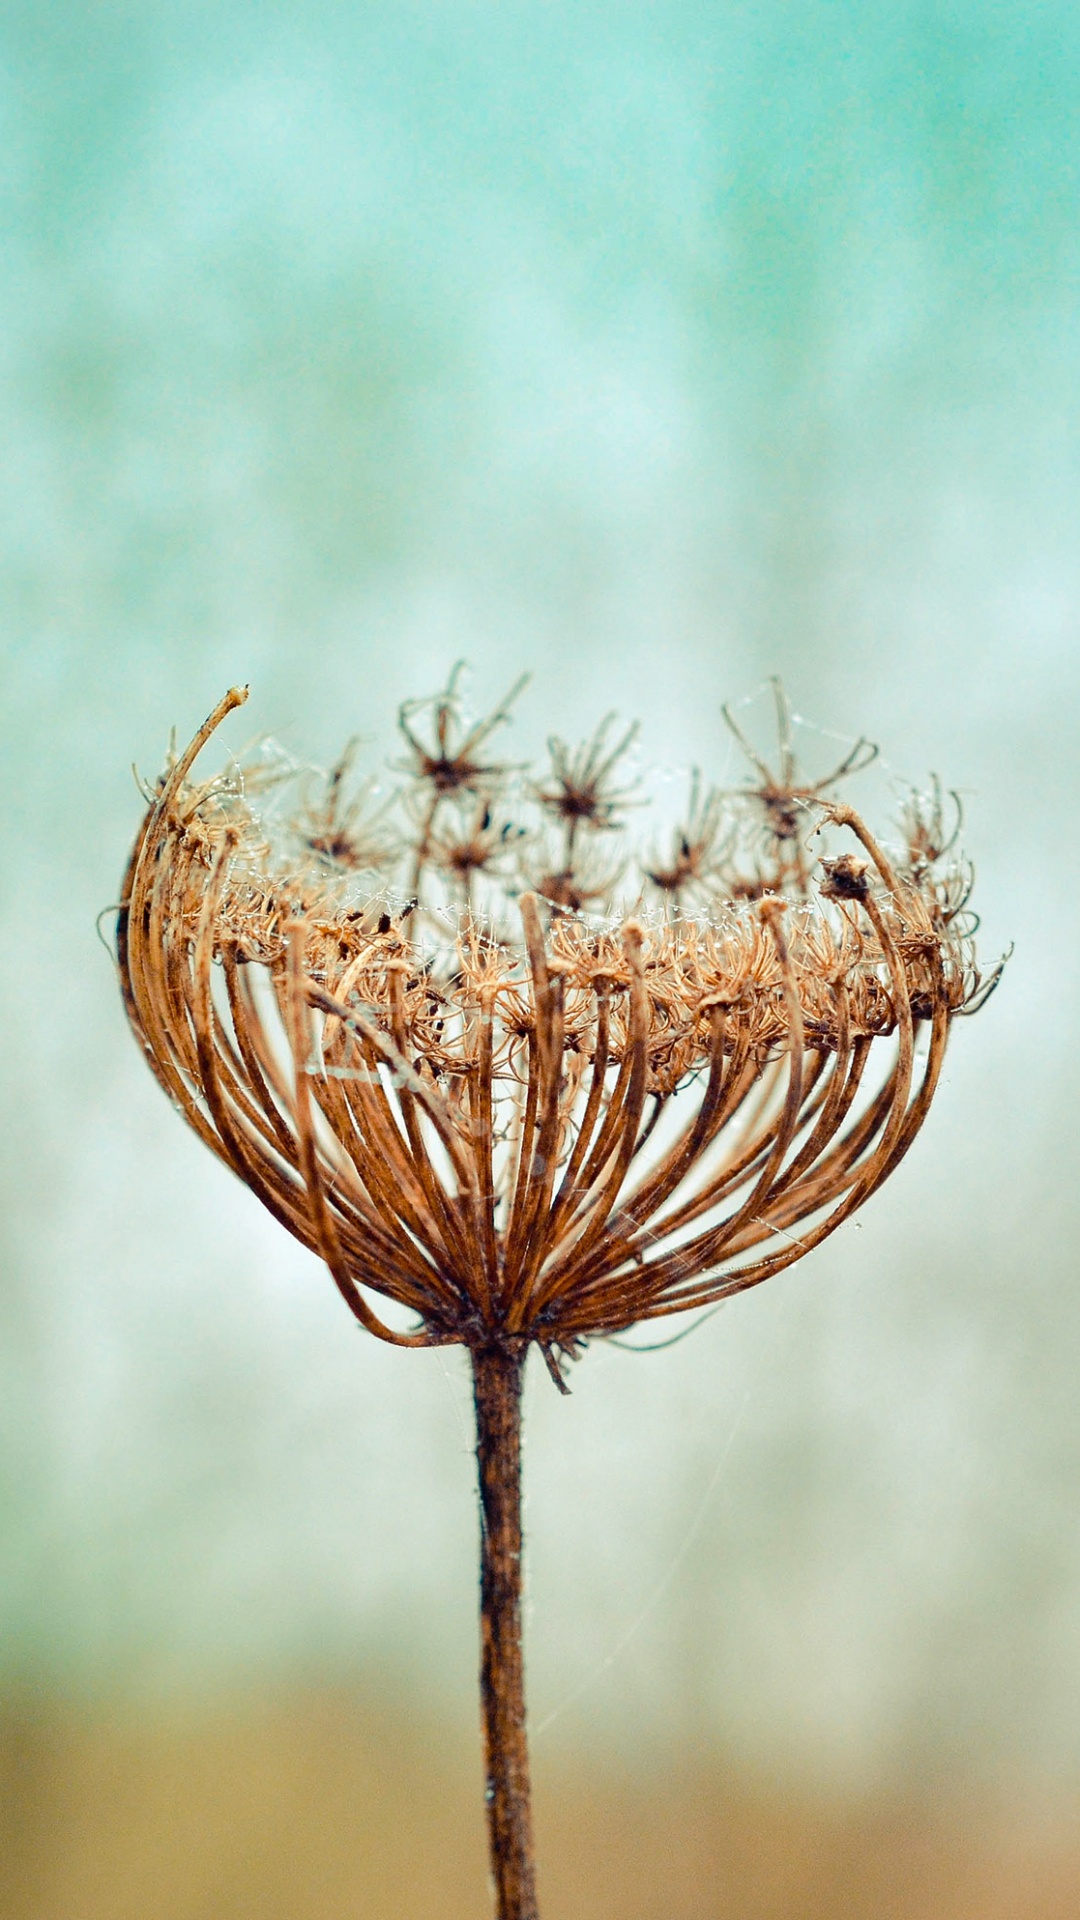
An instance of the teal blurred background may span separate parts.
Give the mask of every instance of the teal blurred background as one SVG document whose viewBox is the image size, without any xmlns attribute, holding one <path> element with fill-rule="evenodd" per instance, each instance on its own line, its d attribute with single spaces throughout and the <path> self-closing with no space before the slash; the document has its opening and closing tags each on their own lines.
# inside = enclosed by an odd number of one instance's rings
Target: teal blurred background
<svg viewBox="0 0 1080 1920">
<path fill-rule="evenodd" d="M 563 1403 L 542 1376 L 529 1384 L 530 1675 L 540 1758 L 655 1774 L 690 1753 L 790 1795 L 982 1794 L 989 1806 L 1074 1808 L 1080 1769 L 1079 1315 L 1074 1103 L 1080 465 L 1080 14 L 1066 4 L 479 5 L 209 4 L 5 6 L 0 24 L 2 189 L 3 1065 L 0 1632 L 14 1771 L 41 1715 L 128 1713 L 137 1724 L 314 1687 L 387 1706 L 394 1724 L 472 1728 L 475 1530 L 464 1371 L 445 1356 L 388 1353 L 354 1333 L 324 1276 L 178 1122 L 135 1054 L 93 921 L 114 896 L 141 805 L 128 767 L 156 774 L 173 724 L 186 737 L 230 682 L 253 688 L 225 746 L 266 730 L 323 764 L 358 730 L 374 768 L 392 754 L 395 703 L 435 688 L 462 655 L 481 711 L 527 666 L 535 676 L 506 738 L 518 757 L 615 709 L 642 717 L 661 807 L 690 765 L 739 778 L 718 707 L 780 671 L 807 726 L 803 760 L 821 774 L 859 731 L 883 743 L 885 770 L 869 805 L 934 769 L 963 792 L 987 960 L 1016 939 L 1004 986 L 983 1015 L 958 1029 L 931 1121 L 889 1189 L 821 1251 L 665 1353 L 590 1352 Z M 34 1863 L 64 1848 L 64 1816 L 29 1788 L 28 1914 L 53 1914 Z M 220 1889 L 191 1915 L 248 1912 Z M 99 1911 L 76 1883 L 60 1920 Z"/>
</svg>

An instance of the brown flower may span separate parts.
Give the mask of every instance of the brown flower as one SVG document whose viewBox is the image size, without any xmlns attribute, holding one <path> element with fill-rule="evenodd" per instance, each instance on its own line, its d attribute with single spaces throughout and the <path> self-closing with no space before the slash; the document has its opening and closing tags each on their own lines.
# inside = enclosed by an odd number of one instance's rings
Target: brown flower
<svg viewBox="0 0 1080 1920">
<path fill-rule="evenodd" d="M 327 838 L 305 835 L 317 861 L 289 862 L 236 781 L 191 782 L 194 755 L 239 695 L 230 694 L 163 781 L 136 845 L 126 886 L 119 953 L 129 1012 L 153 1068 L 199 1132 L 300 1239 L 322 1254 L 356 1317 L 387 1339 L 419 1343 L 520 1338 L 558 1355 L 585 1339 L 707 1303 L 760 1282 L 821 1241 L 862 1203 L 906 1152 L 931 1103 L 952 1018 L 985 991 L 965 941 L 952 934 L 927 850 L 898 874 L 852 808 L 823 808 L 859 849 L 819 863 L 817 891 L 806 902 L 771 892 L 753 906 L 708 898 L 700 922 L 600 924 L 564 911 L 546 941 L 538 900 L 528 892 L 483 934 L 468 916 L 455 934 L 444 912 L 425 936 L 399 915 L 376 919 L 327 873 Z M 461 880 L 497 867 L 507 834 L 486 799 L 460 836 L 431 836 L 429 859 Z M 894 1039 L 874 1101 L 862 1101 L 870 1044 Z M 411 1309 L 419 1323 L 406 1335 L 378 1317 L 371 1291 Z M 711 794 L 696 834 L 701 848 L 719 831 Z M 685 878 L 709 878 L 686 835 Z M 930 1028 L 925 1060 L 916 1069 L 914 1042 L 919 1025 Z M 641 1153 L 645 1129 L 655 1134 L 652 1158 Z"/>
<path fill-rule="evenodd" d="M 669 899 L 661 919 L 596 898 L 576 854 L 576 830 L 612 828 L 631 792 L 614 775 L 632 732 L 609 747 L 607 721 L 576 754 L 553 742 L 554 779 L 514 795 L 512 770 L 477 757 L 510 702 L 471 728 L 461 719 L 456 671 L 443 695 L 401 710 L 413 781 L 398 828 L 363 833 L 336 771 L 323 803 L 280 826 L 281 793 L 265 819 L 241 770 L 198 783 L 193 764 L 217 725 L 247 694 L 231 690 L 159 782 L 129 860 L 116 939 L 126 1011 L 153 1071 L 191 1125 L 289 1231 L 324 1259 L 349 1309 L 369 1331 L 398 1346 L 463 1343 L 474 1363 L 484 1538 L 485 1693 L 493 1857 L 503 1919 L 533 1915 L 519 1629 L 518 1397 L 525 1353 L 536 1344 L 557 1381 L 590 1339 L 708 1304 L 761 1283 L 825 1240 L 893 1173 L 928 1116 L 954 1017 L 983 1003 L 999 974 L 979 975 L 961 909 L 967 886 L 941 867 L 947 848 L 938 803 L 908 817 L 905 856 L 895 865 L 853 808 L 823 799 L 833 782 L 872 756 L 864 741 L 824 780 L 801 780 L 791 755 L 786 702 L 779 690 L 780 770 L 728 801 L 696 784 L 672 862 L 638 871 Z M 543 867 L 545 819 L 565 827 L 564 863 L 539 894 L 509 888 L 508 835 Z M 747 806 L 763 819 L 775 858 L 752 887 L 723 864 Z M 429 747 L 412 730 L 424 707 L 433 717 Z M 820 829 L 812 859 L 801 836 L 804 820 Z M 483 877 L 484 915 L 473 909 L 472 884 Z"/>
</svg>

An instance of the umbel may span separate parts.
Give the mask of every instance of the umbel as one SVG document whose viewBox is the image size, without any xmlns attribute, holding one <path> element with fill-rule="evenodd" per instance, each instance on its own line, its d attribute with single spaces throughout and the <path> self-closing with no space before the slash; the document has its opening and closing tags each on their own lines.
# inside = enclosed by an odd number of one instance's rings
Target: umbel
<svg viewBox="0 0 1080 1920">
<path fill-rule="evenodd" d="M 795 764 L 787 699 L 776 682 L 777 765 L 758 758 L 725 708 L 752 770 L 745 785 L 726 792 L 692 775 L 685 816 L 667 844 L 626 849 L 642 786 L 625 771 L 637 728 L 618 734 L 610 715 L 581 747 L 554 740 L 543 773 L 497 760 L 490 745 L 524 683 L 482 721 L 464 717 L 456 668 L 444 692 L 400 709 L 403 755 L 389 799 L 353 775 L 351 746 L 328 776 L 297 767 L 266 745 L 197 780 L 195 759 L 246 690 L 231 689 L 152 789 L 123 883 L 116 949 L 126 1011 L 152 1070 L 190 1124 L 288 1230 L 324 1260 L 349 1310 L 368 1331 L 397 1347 L 463 1344 L 473 1368 L 481 1513 L 481 1682 L 492 1871 L 498 1920 L 536 1916 L 521 1635 L 520 1396 L 526 1354 L 535 1345 L 559 1388 L 589 1340 L 707 1305 L 758 1284 L 813 1249 L 861 1206 L 906 1155 L 933 1101 L 953 1020 L 982 1006 L 1001 973 L 979 974 L 971 942 L 970 871 L 955 852 L 959 815 L 937 788 L 907 801 L 896 846 L 884 846 L 835 790 L 877 752 L 862 739 L 826 777 L 806 781 Z"/>
</svg>

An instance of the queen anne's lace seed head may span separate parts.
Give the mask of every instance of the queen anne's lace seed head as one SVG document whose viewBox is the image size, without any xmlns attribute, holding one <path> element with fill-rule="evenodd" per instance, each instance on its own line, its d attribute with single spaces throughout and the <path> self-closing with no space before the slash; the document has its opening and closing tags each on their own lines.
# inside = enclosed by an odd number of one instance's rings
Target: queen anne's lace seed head
<svg viewBox="0 0 1080 1920">
<path fill-rule="evenodd" d="M 324 1258 L 353 1313 L 370 1330 L 399 1344 L 538 1342 L 554 1372 L 591 1337 L 706 1304 L 759 1283 L 819 1243 L 854 1211 L 899 1163 L 928 1113 L 953 1017 L 983 1003 L 999 975 L 980 976 L 971 946 L 967 870 L 947 861 L 955 838 L 937 788 L 906 810 L 902 854 L 891 860 L 853 809 L 826 796 L 873 755 L 862 740 L 826 780 L 800 779 L 781 690 L 779 771 L 754 760 L 760 783 L 726 796 L 693 780 L 688 815 L 670 850 L 634 870 L 621 848 L 626 808 L 641 798 L 618 764 L 637 730 L 612 743 L 609 721 L 580 749 L 553 741 L 551 774 L 528 781 L 491 757 L 489 742 L 523 683 L 483 722 L 464 722 L 455 672 L 442 695 L 401 708 L 408 786 L 390 804 L 349 783 L 350 754 L 322 782 L 277 763 L 194 780 L 193 763 L 215 727 L 247 694 L 232 690 L 158 783 L 128 866 L 118 928 L 118 961 L 127 1011 L 153 1071 L 192 1125 L 290 1231 Z M 370 1304 L 373 1291 L 414 1313 L 413 1331 L 392 1329 Z"/>
</svg>

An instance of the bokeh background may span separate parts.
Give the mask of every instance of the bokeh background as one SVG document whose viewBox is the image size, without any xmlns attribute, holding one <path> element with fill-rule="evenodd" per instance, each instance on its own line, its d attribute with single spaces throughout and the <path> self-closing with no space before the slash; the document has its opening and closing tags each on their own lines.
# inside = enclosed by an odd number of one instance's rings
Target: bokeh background
<svg viewBox="0 0 1080 1920">
<path fill-rule="evenodd" d="M 228 683 L 252 683 L 226 745 L 265 731 L 324 765 L 355 730 L 374 769 L 393 755 L 393 710 L 466 658 L 479 711 L 532 668 L 507 744 L 523 758 L 613 709 L 647 720 L 643 754 L 662 810 L 690 766 L 741 777 L 718 707 L 782 672 L 800 714 L 803 763 L 821 774 L 862 730 L 884 746 L 875 807 L 933 768 L 963 793 L 987 958 L 1017 942 L 1001 992 L 956 1038 L 932 1119 L 890 1187 L 818 1253 L 663 1353 L 594 1348 L 561 1402 L 541 1375 L 528 1388 L 529 1649 L 546 1913 L 589 1920 L 1064 1918 L 1080 1909 L 1080 1581 L 1075 1043 L 1080 381 L 1080 13 L 1064 0 L 630 5 L 57 4 L 7 3 L 0 23 L 2 172 L 3 1020 L 0 1685 L 6 1915 L 22 1920 L 470 1916 L 486 1911 L 474 1697 L 475 1522 L 465 1373 L 451 1356 L 390 1353 L 354 1332 L 325 1277 L 176 1120 L 131 1045 L 94 918 L 111 901 L 141 806 L 129 765 L 156 774 L 173 724 L 186 738 Z"/>
</svg>

